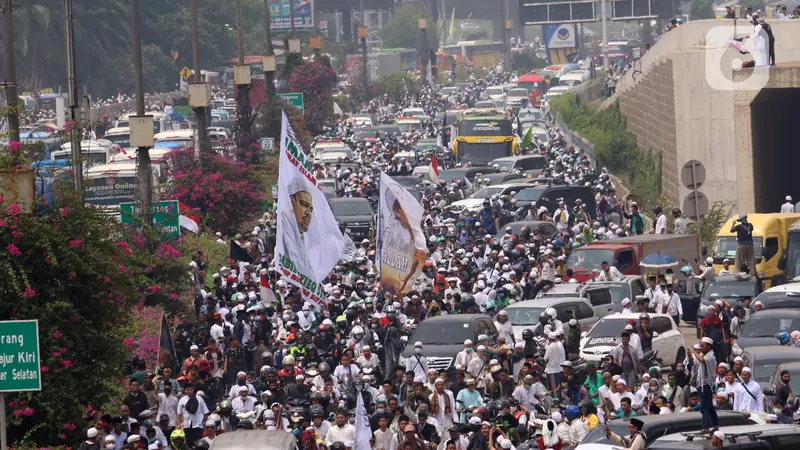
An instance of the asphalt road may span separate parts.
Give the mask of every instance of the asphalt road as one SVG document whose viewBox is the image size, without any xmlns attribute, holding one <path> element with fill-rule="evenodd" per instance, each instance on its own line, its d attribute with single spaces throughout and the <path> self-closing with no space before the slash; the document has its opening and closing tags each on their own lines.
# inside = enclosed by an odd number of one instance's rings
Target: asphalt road
<svg viewBox="0 0 800 450">
<path fill-rule="evenodd" d="M 688 348 L 699 342 L 696 333 L 696 329 L 694 324 L 688 324 L 682 321 L 679 327 L 681 332 L 684 338 L 685 343 Z"/>
</svg>

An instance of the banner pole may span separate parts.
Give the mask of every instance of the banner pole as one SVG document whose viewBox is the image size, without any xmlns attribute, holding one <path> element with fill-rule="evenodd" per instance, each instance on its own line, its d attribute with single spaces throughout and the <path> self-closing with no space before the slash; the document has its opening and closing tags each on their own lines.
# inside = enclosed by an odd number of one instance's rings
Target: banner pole
<svg viewBox="0 0 800 450">
<path fill-rule="evenodd" d="M 375 263 L 378 271 L 378 277 L 381 287 L 380 295 L 382 296 L 383 288 L 381 256 L 382 252 L 381 239 L 381 216 L 382 194 L 382 180 L 383 172 L 380 173 L 378 186 L 379 186 L 377 213 L 376 236 L 376 259 Z"/>
</svg>

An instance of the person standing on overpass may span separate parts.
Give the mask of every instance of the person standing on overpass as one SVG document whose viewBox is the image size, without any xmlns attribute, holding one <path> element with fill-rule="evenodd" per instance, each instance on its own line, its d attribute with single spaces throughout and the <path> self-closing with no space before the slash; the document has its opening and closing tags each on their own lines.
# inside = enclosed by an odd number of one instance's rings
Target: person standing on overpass
<svg viewBox="0 0 800 450">
<path fill-rule="evenodd" d="M 786 202 L 781 207 L 780 213 L 792 213 L 796 212 L 795 210 L 795 206 L 792 202 L 792 197 L 787 195 L 785 198 Z"/>
<path fill-rule="evenodd" d="M 632 234 L 639 235 L 644 234 L 645 226 L 645 222 L 643 214 L 640 214 L 638 204 L 635 202 L 631 202 L 630 205 L 631 213 L 629 214 L 625 211 L 623 211 L 623 216 L 629 220 L 630 229 Z"/>
</svg>

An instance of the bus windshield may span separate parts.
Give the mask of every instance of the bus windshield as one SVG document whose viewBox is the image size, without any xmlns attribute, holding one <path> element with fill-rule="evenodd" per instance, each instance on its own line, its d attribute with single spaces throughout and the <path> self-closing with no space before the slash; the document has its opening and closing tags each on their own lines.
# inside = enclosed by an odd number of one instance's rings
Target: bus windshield
<svg viewBox="0 0 800 450">
<path fill-rule="evenodd" d="M 493 137 L 498 136 L 508 136 L 512 135 L 512 123 L 508 120 L 490 120 L 462 120 L 458 125 L 458 136 L 489 136 Z"/>
</svg>

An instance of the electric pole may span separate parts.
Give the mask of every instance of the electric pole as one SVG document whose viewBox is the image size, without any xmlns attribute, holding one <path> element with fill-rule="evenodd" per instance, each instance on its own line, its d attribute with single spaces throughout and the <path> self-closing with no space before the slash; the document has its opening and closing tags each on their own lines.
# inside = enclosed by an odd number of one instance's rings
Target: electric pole
<svg viewBox="0 0 800 450">
<path fill-rule="evenodd" d="M 238 151 L 243 152 L 247 151 L 248 141 L 250 137 L 250 125 L 249 86 L 249 76 L 248 79 L 248 84 L 241 84 L 237 86 L 237 104 L 238 108 L 237 115 L 237 125 L 238 131 L 236 135 Z M 244 58 L 241 10 L 241 0 L 236 0 L 236 23 L 238 63 L 240 67 L 245 65 L 245 58 Z"/>
<path fill-rule="evenodd" d="M 369 80 L 367 62 L 367 46 L 368 28 L 365 22 L 364 0 L 360 0 L 360 9 L 361 25 L 358 30 L 358 35 L 360 39 L 362 55 L 361 67 L 362 71 L 362 79 L 364 94 L 364 101 L 369 100 Z"/>
<path fill-rule="evenodd" d="M 267 97 L 271 100 L 275 97 L 276 91 L 275 93 L 274 77 L 276 66 L 275 57 L 271 34 L 271 22 L 269 4 L 269 0 L 264 0 L 264 6 L 265 14 L 264 18 L 265 26 L 265 57 L 262 63 L 265 75 L 265 85 Z"/>
<path fill-rule="evenodd" d="M 427 70 L 428 63 L 430 59 L 428 49 L 428 40 L 426 32 L 427 22 L 423 15 L 421 13 L 421 17 L 418 21 L 418 26 L 420 30 L 421 36 L 421 52 L 420 63 L 421 77 L 424 83 L 428 83 Z M 424 5 L 422 9 L 424 13 Z"/>
<path fill-rule="evenodd" d="M 2 84 L 5 90 L 6 100 L 6 105 L 8 109 L 8 113 L 9 137 L 10 141 L 19 141 L 19 127 L 20 129 L 18 106 L 19 97 L 16 83 L 13 20 L 12 14 L 15 7 L 12 0 L 5 0 L 3 9 L 4 23 L 3 37 L 4 41 L 4 63 L 5 79 Z"/>
<path fill-rule="evenodd" d="M 73 0 L 64 0 L 66 63 L 68 86 L 68 91 L 70 118 L 72 125 L 70 132 L 71 153 L 73 176 L 73 187 L 78 195 L 83 196 L 83 166 L 81 148 L 81 143 L 82 133 L 80 129 L 75 127 L 79 119 L 78 113 L 80 108 L 77 89 L 75 48 L 74 39 L 73 4 Z"/>
<path fill-rule="evenodd" d="M 290 26 L 291 34 L 294 35 L 295 29 L 295 15 L 294 0 L 289 0 L 290 18 Z"/>
<path fill-rule="evenodd" d="M 135 94 L 136 116 L 145 116 L 145 110 L 143 84 L 141 33 L 140 0 L 133 0 L 132 4 L 133 12 L 133 47 L 135 90 Z M 150 225 L 150 213 L 152 201 L 152 186 L 151 163 L 149 153 L 149 147 L 140 147 L 137 147 L 137 164 L 138 194 L 140 206 L 142 212 L 146 223 Z"/>
<path fill-rule="evenodd" d="M 198 24 L 197 0 L 190 0 L 191 16 L 191 26 L 194 76 L 193 83 L 198 84 L 203 82 L 201 74 L 199 51 Z M 193 109 L 197 118 L 198 136 L 198 144 L 201 155 L 210 155 L 212 152 L 210 142 L 207 131 L 207 107 L 203 106 L 198 106 Z"/>
</svg>

